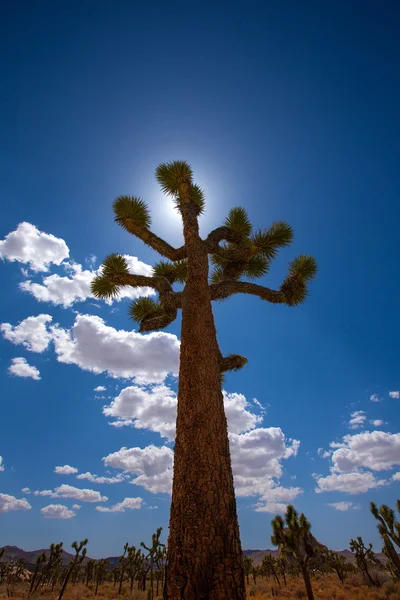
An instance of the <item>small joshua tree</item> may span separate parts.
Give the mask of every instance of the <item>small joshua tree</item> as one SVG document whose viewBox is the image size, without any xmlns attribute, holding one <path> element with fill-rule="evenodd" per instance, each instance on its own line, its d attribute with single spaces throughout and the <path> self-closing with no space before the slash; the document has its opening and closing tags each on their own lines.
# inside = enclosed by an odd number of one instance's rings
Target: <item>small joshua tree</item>
<svg viewBox="0 0 400 600">
<path fill-rule="evenodd" d="M 96 561 L 94 569 L 94 575 L 96 584 L 95 591 L 95 596 L 97 596 L 98 591 L 98 587 L 102 584 L 106 577 L 108 564 L 109 564 L 107 560 L 105 559 L 101 559 L 103 560 Z"/>
<path fill-rule="evenodd" d="M 270 537 L 273 544 L 284 550 L 285 554 L 292 557 L 296 562 L 301 570 L 309 600 L 314 600 L 310 577 L 308 567 L 308 562 L 315 554 L 311 544 L 310 524 L 303 513 L 299 517 L 297 512 L 292 505 L 288 505 L 285 517 L 286 526 L 281 516 L 277 515 L 272 522 L 273 535 Z"/>
<path fill-rule="evenodd" d="M 395 544 L 400 550 L 400 521 L 396 520 L 394 510 L 383 504 L 378 510 L 377 505 L 373 502 L 371 502 L 370 507 L 371 512 L 375 518 L 379 521 L 377 528 L 384 542 L 384 546 L 382 550 L 388 560 L 387 567 L 395 579 L 400 579 L 400 558 L 398 553 L 393 544 Z M 400 500 L 397 500 L 397 510 L 400 515 Z"/>
<path fill-rule="evenodd" d="M 323 558 L 325 563 L 327 567 L 336 573 L 341 583 L 343 584 L 347 575 L 351 570 L 352 566 L 345 557 L 337 552 L 328 549 L 328 552 L 324 554 Z"/>
<path fill-rule="evenodd" d="M 160 550 L 166 546 L 159 541 L 162 530 L 161 526 L 152 536 L 152 543 L 150 547 L 147 547 L 144 542 L 141 542 L 141 545 L 148 553 L 146 557 L 146 560 L 150 561 L 149 567 L 150 571 L 150 578 L 151 600 L 153 597 L 153 573 L 154 565 L 158 557 Z"/>
<path fill-rule="evenodd" d="M 308 285 L 316 273 L 316 262 L 311 256 L 302 255 L 290 262 L 289 273 L 277 291 L 251 282 L 266 274 L 279 249 L 291 244 L 293 232 L 289 224 L 280 221 L 272 224 L 269 229 L 254 231 L 245 209 L 241 207 L 231 209 L 224 225 L 214 230 L 204 239 L 200 237 L 198 220 L 205 207 L 204 193 L 194 182 L 191 168 L 185 161 L 176 161 L 158 166 L 156 176 L 164 192 L 172 197 L 183 223 L 184 245 L 175 249 L 150 230 L 150 214 L 143 200 L 130 196 L 119 196 L 114 203 L 115 220 L 124 229 L 140 239 L 164 257 L 155 267 L 153 277 L 131 274 L 124 258 L 113 253 L 104 260 L 102 273 L 92 282 L 92 292 L 97 297 L 109 299 L 116 296 L 121 286 L 150 287 L 158 293 L 158 301 L 146 297 L 134 301 L 130 312 L 142 333 L 151 332 L 165 328 L 175 320 L 180 309 L 182 315 L 177 422 L 174 455 L 174 469 L 165 593 L 167 600 L 189 600 L 206 597 L 210 600 L 245 600 L 243 561 L 238 524 L 226 419 L 221 386 L 224 373 L 242 368 L 247 362 L 246 358 L 237 354 L 223 356 L 218 344 L 211 303 L 239 294 L 251 295 L 271 304 L 298 305 L 308 296 Z M 174 291 L 173 286 L 178 283 L 184 284 L 183 291 Z M 209 273 L 209 261 L 214 267 Z"/>
<path fill-rule="evenodd" d="M 128 551 L 129 546 L 128 541 L 124 546 L 124 550 L 122 555 L 120 556 L 118 560 L 120 567 L 120 577 L 118 594 L 120 595 L 122 591 L 122 585 L 126 567 L 127 567 L 126 560 L 126 554 Z"/>
<path fill-rule="evenodd" d="M 370 567 L 374 564 L 377 565 L 379 564 L 372 549 L 373 546 L 370 542 L 369 547 L 366 547 L 363 541 L 362 537 L 358 536 L 357 540 L 351 539 L 350 542 L 350 549 L 355 555 L 357 565 L 360 570 L 366 579 L 372 586 L 379 587 L 379 581 L 373 578 Z"/>
<path fill-rule="evenodd" d="M 250 575 L 252 571 L 253 565 L 253 561 L 252 557 L 244 556 L 243 560 L 244 572 L 246 579 L 247 585 L 251 584 L 250 583 Z"/>
<path fill-rule="evenodd" d="M 42 571 L 41 577 L 43 573 L 43 566 L 47 561 L 47 556 L 45 553 L 41 553 L 37 558 L 36 560 L 35 569 L 32 577 L 28 594 L 28 598 L 35 588 L 35 584 L 38 579 L 39 579 L 39 571 Z"/>
<path fill-rule="evenodd" d="M 76 569 L 80 569 L 80 567 L 86 555 L 87 551 L 86 546 L 88 542 L 88 539 L 84 539 L 86 540 L 81 541 L 79 545 L 75 540 L 72 544 L 72 547 L 75 551 L 75 555 L 69 564 L 66 573 L 61 590 L 59 596 L 58 600 L 61 600 L 66 588 L 70 578 L 72 574 Z"/>
</svg>

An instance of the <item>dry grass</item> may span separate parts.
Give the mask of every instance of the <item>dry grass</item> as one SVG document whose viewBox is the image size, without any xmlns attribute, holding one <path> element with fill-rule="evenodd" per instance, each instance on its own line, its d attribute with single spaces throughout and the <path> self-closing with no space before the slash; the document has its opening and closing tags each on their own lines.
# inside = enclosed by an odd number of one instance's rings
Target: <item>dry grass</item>
<svg viewBox="0 0 400 600">
<path fill-rule="evenodd" d="M 379 588 L 373 588 L 363 585 L 360 576 L 354 575 L 348 578 L 342 586 L 335 575 L 329 575 L 311 579 L 316 600 L 400 600 L 400 582 L 396 583 L 388 581 Z M 257 580 L 257 585 L 252 584 L 248 585 L 247 596 L 248 600 L 307 600 L 303 580 L 298 578 L 294 579 L 289 578 L 286 586 L 279 587 L 271 580 Z M 99 587 L 97 600 L 147 600 L 147 592 L 138 591 L 135 587 L 132 596 L 129 591 L 129 585 L 125 584 L 123 593 L 119 597 L 111 582 Z M 75 586 L 68 586 L 62 600 L 94 600 L 94 585 L 88 588 L 80 584 Z M 29 584 L 21 583 L 12 587 L 12 594 L 8 599 L 5 586 L 0 586 L 0 600 L 27 600 Z M 58 596 L 57 591 L 52 592 L 48 588 L 44 588 L 31 596 L 31 600 L 57 600 Z M 162 594 L 160 589 L 159 600 Z"/>
</svg>

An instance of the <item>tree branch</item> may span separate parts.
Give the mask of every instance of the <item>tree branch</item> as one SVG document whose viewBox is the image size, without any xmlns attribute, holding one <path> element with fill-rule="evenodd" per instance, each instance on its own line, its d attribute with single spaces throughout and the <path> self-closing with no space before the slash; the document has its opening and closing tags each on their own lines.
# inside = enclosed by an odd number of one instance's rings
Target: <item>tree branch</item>
<svg viewBox="0 0 400 600">
<path fill-rule="evenodd" d="M 115 220 L 125 229 L 140 239 L 163 256 L 174 262 L 186 258 L 187 254 L 185 246 L 178 248 L 174 248 L 162 239 L 149 230 L 136 224 L 130 218 L 116 218 Z"/>
<path fill-rule="evenodd" d="M 233 295 L 241 293 L 257 296 L 261 299 L 276 304 L 282 304 L 286 303 L 286 298 L 282 292 L 270 289 L 253 283 L 238 281 L 223 281 L 216 284 L 212 284 L 209 286 L 212 300 L 221 300 Z"/>
<path fill-rule="evenodd" d="M 214 253 L 220 251 L 219 243 L 224 240 L 233 243 L 239 243 L 243 240 L 239 233 L 234 232 L 226 226 L 222 226 L 210 232 L 208 236 L 205 241 L 208 249 L 208 253 Z"/>
<path fill-rule="evenodd" d="M 244 356 L 232 354 L 225 357 L 221 357 L 221 372 L 233 371 L 237 371 L 241 369 L 248 361 Z"/>
</svg>

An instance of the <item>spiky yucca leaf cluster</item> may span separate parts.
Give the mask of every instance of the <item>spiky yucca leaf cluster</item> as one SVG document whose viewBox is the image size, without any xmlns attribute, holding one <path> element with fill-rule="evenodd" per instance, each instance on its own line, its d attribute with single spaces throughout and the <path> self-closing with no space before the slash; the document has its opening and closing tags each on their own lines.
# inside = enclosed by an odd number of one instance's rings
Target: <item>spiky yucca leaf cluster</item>
<svg viewBox="0 0 400 600">
<path fill-rule="evenodd" d="M 168 261 L 160 261 L 154 265 L 154 275 L 164 277 L 172 284 L 176 282 L 181 283 L 185 283 L 187 276 L 187 270 L 188 268 L 186 259 L 172 263 Z"/>
<path fill-rule="evenodd" d="M 308 296 L 308 292 L 307 283 L 313 279 L 317 272 L 317 265 L 315 260 L 312 256 L 306 255 L 300 255 L 291 262 L 289 266 L 289 274 L 283 283 L 280 289 L 284 296 L 288 305 L 293 306 L 297 305 L 305 301 Z"/>
<path fill-rule="evenodd" d="M 94 278 L 91 285 L 91 291 L 96 298 L 111 299 L 118 297 L 119 284 L 116 280 L 119 276 L 128 274 L 129 272 L 128 266 L 124 257 L 116 254 L 111 254 L 104 261 L 101 274 Z"/>
<path fill-rule="evenodd" d="M 142 199 L 131 196 L 124 195 L 116 198 L 113 204 L 113 208 L 115 216 L 115 221 L 119 223 L 122 227 L 128 231 L 130 231 L 130 225 L 132 224 L 145 229 L 149 229 L 151 222 L 150 214 L 147 205 Z"/>
<path fill-rule="evenodd" d="M 204 194 L 202 190 L 198 185 L 193 183 L 193 173 L 191 167 L 184 161 L 171 161 L 173 162 L 163 163 L 158 166 L 156 170 L 156 177 L 164 193 L 172 197 L 176 207 L 180 212 L 182 209 L 182 204 L 189 201 L 196 207 L 196 214 L 200 215 L 204 210 L 205 205 Z M 185 197 L 181 196 L 185 193 Z"/>
<path fill-rule="evenodd" d="M 293 237 L 293 231 L 288 223 L 281 221 L 273 223 L 269 230 L 259 231 L 252 235 L 252 226 L 246 210 L 242 207 L 236 207 L 231 209 L 225 221 L 225 227 L 239 236 L 240 242 L 236 243 L 226 243 L 220 246 L 219 252 L 212 255 L 211 260 L 214 265 L 214 270 L 211 276 L 211 283 L 217 283 L 225 279 L 238 280 L 242 277 L 250 279 L 256 279 L 267 274 L 272 260 L 277 255 L 279 248 L 289 245 Z"/>
<path fill-rule="evenodd" d="M 285 516 L 286 526 L 281 516 L 277 515 L 272 522 L 273 535 L 271 537 L 272 544 L 285 548 L 286 551 L 298 558 L 305 558 L 312 555 L 312 549 L 308 542 L 311 526 L 303 513 L 299 516 L 293 505 L 288 505 Z"/>
<path fill-rule="evenodd" d="M 160 315 L 162 311 L 160 304 L 152 299 L 147 297 L 143 297 L 133 301 L 130 306 L 129 312 L 132 319 L 137 322 L 141 323 L 146 320 Z"/>
</svg>

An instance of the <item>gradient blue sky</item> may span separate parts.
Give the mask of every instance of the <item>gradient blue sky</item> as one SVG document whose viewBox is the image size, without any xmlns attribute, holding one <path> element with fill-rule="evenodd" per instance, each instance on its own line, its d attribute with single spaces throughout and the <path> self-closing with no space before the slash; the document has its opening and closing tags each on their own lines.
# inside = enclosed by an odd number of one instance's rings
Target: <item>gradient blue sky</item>
<svg viewBox="0 0 400 600">
<path fill-rule="evenodd" d="M 0 500 L 1 544 L 14 544 L 29 550 L 62 540 L 67 548 L 74 539 L 89 538 L 88 554 L 97 557 L 119 553 L 127 540 L 137 545 L 161 525 L 167 533 L 170 496 L 128 483 L 141 473 L 125 472 L 126 480 L 109 484 L 53 473 L 56 466 L 72 465 L 81 472 L 113 477 L 124 472 L 101 460 L 124 447 L 145 449 L 152 444 L 162 449 L 144 475 L 166 477 L 160 456 L 168 457 L 173 444 L 158 433 L 163 419 L 153 395 L 163 393 L 152 378 L 138 382 L 134 360 L 128 378 L 112 377 L 107 363 L 114 351 L 102 346 L 103 327 L 95 341 L 74 335 L 75 358 L 64 364 L 54 346 L 54 329 L 41 352 L 30 352 L 26 345 L 36 331 L 14 330 L 22 320 L 45 313 L 67 336 L 76 319 L 93 326 L 103 319 L 112 340 L 136 326 L 127 317 L 127 299 L 110 305 L 88 298 L 65 307 L 66 287 L 77 289 L 70 261 L 95 271 L 109 252 L 128 254 L 151 266 L 157 255 L 113 223 L 111 203 L 118 194 L 136 194 L 147 200 L 153 216 L 153 230 L 177 246 L 181 241 L 179 221 L 155 184 L 154 169 L 161 161 L 186 159 L 206 193 L 207 209 L 201 224 L 203 234 L 222 223 L 230 207 L 244 205 L 257 228 L 284 218 L 294 226 L 295 242 L 281 253 L 263 284 L 276 287 L 285 275 L 288 260 L 300 253 L 314 254 L 320 267 L 308 303 L 298 308 L 271 306 L 253 298 L 236 297 L 214 308 L 221 350 L 247 355 L 249 362 L 244 370 L 227 378 L 226 389 L 236 428 L 236 476 L 250 479 L 237 499 L 243 548 L 270 548 L 270 522 L 275 513 L 273 503 L 292 501 L 312 522 L 314 535 L 333 548 L 348 547 L 350 537 L 362 535 L 381 549 L 368 501 L 393 504 L 400 495 L 400 420 L 398 229 L 400 102 L 400 10 L 397 2 L 171 2 L 41 2 L 3 1 L 1 11 L 0 241 L 2 283 L 0 322 L 5 323 L 0 341 L 0 451 L 5 469 L 0 472 L 0 493 L 15 498 Z M 123 389 L 133 385 L 152 402 L 153 411 L 142 430 L 136 426 L 114 427 L 103 411 Z M 95 503 L 53 493 L 61 484 L 98 491 L 109 500 Z M 45 288 L 20 289 L 24 280 L 46 285 L 42 279 L 55 274 L 74 281 L 56 281 L 51 302 L 36 299 Z M 164 336 L 153 344 L 161 344 L 160 364 L 176 360 L 177 337 Z M 16 357 L 39 369 L 40 379 L 10 374 L 9 367 Z M 106 513 L 95 509 L 141 496 L 142 508 Z M 48 249 L 48 272 L 33 270 L 45 249 L 38 231 L 55 236 Z M 68 508 L 54 509 L 71 518 L 49 518 L 52 503 Z M 177 380 L 169 374 L 164 383 L 173 396 Z M 24 221 L 34 226 L 7 238 Z M 243 455 L 237 450 L 251 438 L 256 441 Z M 32 493 L 52 489 L 54 498 Z M 178 321 L 167 332 L 179 337 Z M 129 407 L 133 419 L 139 406 L 132 401 Z M 15 373 L 27 373 L 20 360 Z M 69 247 L 69 257 L 63 255 L 63 241 Z M 106 387 L 105 393 L 93 392 L 98 385 Z"/>
</svg>

